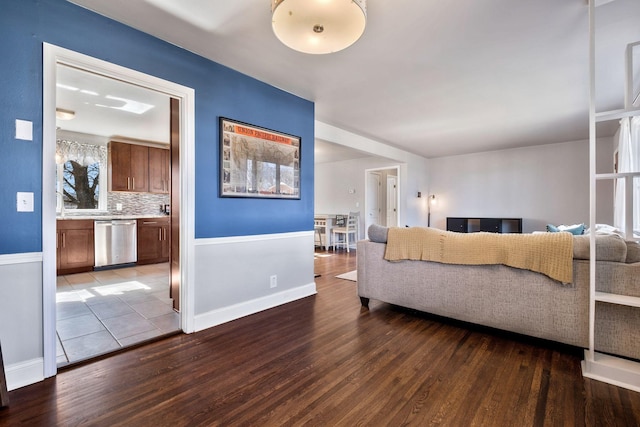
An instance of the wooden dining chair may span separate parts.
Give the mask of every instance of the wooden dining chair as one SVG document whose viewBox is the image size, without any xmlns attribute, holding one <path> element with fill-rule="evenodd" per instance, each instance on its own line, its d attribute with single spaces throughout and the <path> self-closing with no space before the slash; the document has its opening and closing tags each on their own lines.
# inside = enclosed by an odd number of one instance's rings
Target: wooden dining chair
<svg viewBox="0 0 640 427">
<path fill-rule="evenodd" d="M 344 245 L 348 253 L 350 250 L 350 244 L 354 243 L 358 240 L 359 236 L 359 212 L 349 212 L 347 217 L 345 226 L 341 227 L 335 227 L 332 229 L 333 241 L 334 248 L 337 249 L 338 245 Z M 337 239 L 340 235 L 344 237 L 341 239 Z M 350 236 L 353 236 L 353 240 L 350 239 Z"/>
<path fill-rule="evenodd" d="M 317 246 L 323 247 L 323 239 L 322 237 L 325 232 L 326 226 L 326 220 L 324 219 L 315 219 L 314 222 L 314 245 L 316 241 L 318 242 Z"/>
</svg>

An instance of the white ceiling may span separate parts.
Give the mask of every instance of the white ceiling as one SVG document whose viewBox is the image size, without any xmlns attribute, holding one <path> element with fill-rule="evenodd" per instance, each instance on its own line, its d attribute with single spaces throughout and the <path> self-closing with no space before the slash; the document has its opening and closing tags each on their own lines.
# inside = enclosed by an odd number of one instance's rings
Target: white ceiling
<svg viewBox="0 0 640 427">
<path fill-rule="evenodd" d="M 451 0 L 447 1 L 417 0 L 391 1 L 368 0 L 368 26 L 358 42 L 341 52 L 316 56 L 295 52 L 281 44 L 271 31 L 270 0 L 137 0 L 71 0 L 78 4 L 314 102 L 318 120 L 427 157 L 432 157 L 584 139 L 588 137 L 588 11 L 585 0 Z M 601 109 L 622 108 L 625 47 L 627 42 L 640 40 L 640 0 L 616 0 L 598 8 L 598 14 L 607 25 L 607 36 L 598 38 L 599 66 L 597 70 L 598 104 Z"/>
<path fill-rule="evenodd" d="M 314 146 L 314 163 L 326 163 L 372 157 L 371 153 L 368 153 L 332 143 L 316 139 Z"/>
<path fill-rule="evenodd" d="M 64 130 L 108 137 L 120 136 L 125 138 L 165 143 L 169 143 L 170 121 L 169 95 L 164 94 L 62 65 L 58 65 L 56 79 L 56 107 L 75 112 L 75 117 L 71 120 L 56 119 L 57 127 Z M 141 104 L 146 104 L 149 109 L 143 113 L 127 111 L 127 106 L 137 107 Z"/>
</svg>

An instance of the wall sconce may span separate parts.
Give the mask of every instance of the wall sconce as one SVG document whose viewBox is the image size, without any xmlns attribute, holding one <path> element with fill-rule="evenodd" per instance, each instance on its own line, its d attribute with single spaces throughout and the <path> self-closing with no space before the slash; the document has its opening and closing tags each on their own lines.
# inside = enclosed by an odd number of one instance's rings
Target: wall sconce
<svg viewBox="0 0 640 427">
<path fill-rule="evenodd" d="M 429 195 L 428 200 L 428 204 L 427 202 L 428 208 L 428 221 L 427 226 L 430 227 L 430 226 L 431 206 L 436 204 L 437 203 L 436 196 L 432 194 L 433 195 Z"/>
</svg>

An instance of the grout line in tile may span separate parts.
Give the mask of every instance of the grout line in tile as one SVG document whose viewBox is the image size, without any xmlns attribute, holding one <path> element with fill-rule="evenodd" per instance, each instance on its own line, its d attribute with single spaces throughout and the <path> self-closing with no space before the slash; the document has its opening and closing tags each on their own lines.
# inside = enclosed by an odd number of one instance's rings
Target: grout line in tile
<svg viewBox="0 0 640 427">
<path fill-rule="evenodd" d="M 119 277 L 120 282 L 114 281 L 115 277 L 108 274 L 103 276 L 111 276 L 107 279 L 103 278 L 107 283 L 102 282 L 99 278 L 99 274 L 97 278 L 92 272 L 88 274 L 95 280 L 93 281 L 107 286 L 132 280 L 154 280 L 163 278 L 164 270 L 147 268 L 141 271 L 139 276 L 127 277 Z M 90 305 L 83 301 L 83 304 L 88 308 L 90 312 L 98 321 L 121 348 L 124 347 L 102 320 L 100 319 Z M 60 339 L 60 338 L 56 330 L 56 335 L 62 347 L 67 362 L 57 365 L 62 366 L 71 363 L 65 347 L 64 346 L 64 341 Z M 117 298 L 122 302 L 143 318 L 147 319 L 135 310 L 130 303 L 120 298 Z M 163 302 L 162 300 L 154 295 L 152 295 L 154 299 Z M 157 326 L 153 325 L 161 334 L 162 332 Z M 64 280 L 68 282 L 66 276 L 62 276 Z M 167 292 L 169 289 L 170 284 L 167 284 Z M 149 274 L 144 274 L 145 270 Z M 89 334 L 81 335 L 82 337 Z M 128 267 L 131 268 L 138 268 L 136 267 Z M 168 270 L 165 274 L 168 275 Z"/>
</svg>

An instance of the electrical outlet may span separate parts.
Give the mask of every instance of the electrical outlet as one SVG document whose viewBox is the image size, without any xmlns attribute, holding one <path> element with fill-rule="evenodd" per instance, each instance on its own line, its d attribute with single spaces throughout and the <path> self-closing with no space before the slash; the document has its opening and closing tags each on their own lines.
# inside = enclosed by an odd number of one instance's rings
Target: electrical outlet
<svg viewBox="0 0 640 427">
<path fill-rule="evenodd" d="M 277 275 L 271 275 L 270 278 L 270 288 L 276 288 L 277 286 Z"/>
</svg>

